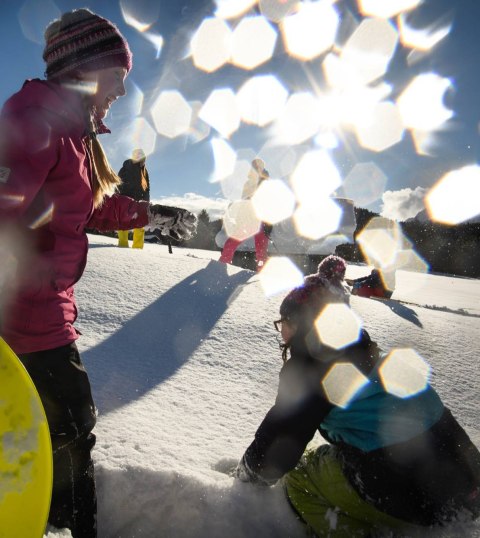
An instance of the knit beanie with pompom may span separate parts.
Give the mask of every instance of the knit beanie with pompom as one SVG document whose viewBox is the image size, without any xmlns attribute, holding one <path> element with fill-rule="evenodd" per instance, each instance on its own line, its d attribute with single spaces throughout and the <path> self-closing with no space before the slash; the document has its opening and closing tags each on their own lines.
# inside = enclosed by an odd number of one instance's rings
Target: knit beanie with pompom
<svg viewBox="0 0 480 538">
<path fill-rule="evenodd" d="M 323 259 L 318 266 L 318 274 L 331 281 L 343 281 L 346 271 L 346 263 L 344 259 L 338 256 L 330 255 Z"/>
<path fill-rule="evenodd" d="M 334 286 L 326 279 L 319 275 L 310 275 L 305 281 L 303 285 L 292 290 L 283 300 L 280 307 L 280 315 L 282 319 L 290 320 L 295 322 L 306 321 L 307 323 L 314 320 L 325 306 L 332 303 L 349 303 L 349 295 L 345 292 L 343 287 Z"/>
</svg>

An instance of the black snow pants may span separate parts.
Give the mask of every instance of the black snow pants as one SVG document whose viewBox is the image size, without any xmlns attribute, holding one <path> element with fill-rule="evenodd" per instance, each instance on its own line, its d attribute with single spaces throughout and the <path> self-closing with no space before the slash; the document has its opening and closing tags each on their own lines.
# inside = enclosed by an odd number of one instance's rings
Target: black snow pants
<svg viewBox="0 0 480 538">
<path fill-rule="evenodd" d="M 69 528 L 74 538 L 96 538 L 96 496 L 93 465 L 91 451 L 95 443 L 95 435 L 91 433 L 96 422 L 96 415 L 87 373 L 81 361 L 77 346 L 73 343 L 59 348 L 25 354 L 19 356 L 39 392 L 46 414 L 50 430 L 53 452 L 53 488 L 49 519 L 49 523 L 58 528 Z"/>
</svg>

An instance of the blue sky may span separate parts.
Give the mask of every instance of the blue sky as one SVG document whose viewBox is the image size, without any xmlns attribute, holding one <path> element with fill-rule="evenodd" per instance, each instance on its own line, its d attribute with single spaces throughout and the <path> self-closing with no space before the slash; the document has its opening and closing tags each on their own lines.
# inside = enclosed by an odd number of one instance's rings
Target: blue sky
<svg viewBox="0 0 480 538">
<path fill-rule="evenodd" d="M 187 100 L 204 102 L 214 88 L 229 87 L 236 91 L 248 78 L 258 74 L 274 73 L 290 91 L 312 91 L 312 80 L 305 73 L 314 71 L 315 61 L 303 62 L 293 59 L 286 53 L 279 32 L 274 57 L 251 72 L 229 65 L 209 74 L 196 69 L 186 55 L 191 37 L 204 18 L 215 14 L 215 2 L 208 0 L 179 1 L 175 0 L 124 0 L 124 5 L 136 6 L 137 11 L 156 19 L 149 31 L 161 35 L 165 42 L 159 56 L 153 44 L 142 34 L 124 21 L 119 3 L 111 0 L 80 1 L 62 0 L 3 0 L 1 5 L 0 60 L 3 70 L 0 91 L 0 104 L 20 88 L 26 78 L 43 77 L 42 36 L 44 26 L 61 12 L 80 7 L 87 7 L 117 24 L 128 40 L 134 55 L 134 66 L 127 83 L 129 95 L 115 104 L 106 122 L 114 133 L 102 139 L 114 168 L 119 169 L 133 142 L 121 139 L 123 127 L 135 118 L 133 97 L 140 91 L 145 95 L 141 115 L 151 123 L 150 108 L 161 90 L 179 90 Z M 436 133 L 436 144 L 429 157 L 416 154 L 410 133 L 406 132 L 401 142 L 382 152 L 364 150 L 351 133 L 343 133 L 341 143 L 331 154 L 342 176 L 346 177 L 356 163 L 372 162 L 379 166 L 388 179 L 384 189 L 395 193 L 405 189 L 402 203 L 408 206 L 410 199 L 417 198 L 447 171 L 478 161 L 478 141 L 480 78 L 478 67 L 480 3 L 475 0 L 425 0 L 413 13 L 411 22 L 419 27 L 451 23 L 450 34 L 428 54 L 412 65 L 407 63 L 407 50 L 398 46 L 384 79 L 392 85 L 394 96 L 399 94 L 413 77 L 421 73 L 432 72 L 451 80 L 451 87 L 444 97 L 444 104 L 454 112 L 444 131 Z M 209 182 L 214 165 L 210 138 L 219 136 L 212 127 L 209 137 L 199 142 L 186 137 L 171 139 L 158 135 L 154 153 L 148 158 L 153 198 L 171 198 L 179 205 L 185 193 L 190 193 L 190 205 L 197 195 L 211 199 L 224 198 L 218 183 Z M 266 129 L 243 124 L 228 141 L 235 150 L 245 150 L 247 154 L 258 154 L 268 137 Z M 347 8 L 355 19 L 362 20 L 354 0 L 341 0 L 337 4 L 344 14 Z M 366 207 L 379 211 L 386 202 L 380 197 Z M 321 88 L 326 82 L 319 76 L 314 85 Z M 314 147 L 310 139 L 302 145 Z M 232 27 L 237 23 L 229 20 Z"/>
</svg>

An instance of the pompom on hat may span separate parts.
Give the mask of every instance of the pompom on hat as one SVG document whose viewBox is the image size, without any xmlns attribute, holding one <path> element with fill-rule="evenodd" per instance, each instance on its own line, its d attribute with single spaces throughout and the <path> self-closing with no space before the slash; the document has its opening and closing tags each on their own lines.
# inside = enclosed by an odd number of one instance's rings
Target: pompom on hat
<svg viewBox="0 0 480 538">
<path fill-rule="evenodd" d="M 328 280 L 333 281 L 343 281 L 345 276 L 346 270 L 346 264 L 344 259 L 338 256 L 330 255 L 323 259 L 318 266 L 318 274 Z"/>
<path fill-rule="evenodd" d="M 61 18 L 52 22 L 45 30 L 45 48 L 43 54 L 43 58 L 46 63 L 46 69 L 45 74 L 48 79 L 71 74 L 77 71 L 90 71 L 114 67 L 123 67 L 129 72 L 132 66 L 132 55 L 127 42 L 116 26 L 108 20 L 86 9 L 83 8 L 64 13 Z"/>
<path fill-rule="evenodd" d="M 303 321 L 309 323 L 313 321 L 327 304 L 334 303 L 349 304 L 349 295 L 345 292 L 344 288 L 332 285 L 329 280 L 319 275 L 311 275 L 305 279 L 304 284 L 294 289 L 285 297 L 280 306 L 280 315 L 282 319 L 298 322 Z"/>
</svg>

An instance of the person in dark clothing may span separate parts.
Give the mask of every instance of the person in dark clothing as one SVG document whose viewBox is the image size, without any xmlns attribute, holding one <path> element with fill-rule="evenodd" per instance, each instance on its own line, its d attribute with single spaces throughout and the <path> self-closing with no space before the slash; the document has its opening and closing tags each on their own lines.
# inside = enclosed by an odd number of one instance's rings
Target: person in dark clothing
<svg viewBox="0 0 480 538">
<path fill-rule="evenodd" d="M 142 149 L 135 149 L 132 153 L 132 158 L 124 161 L 123 165 L 118 174 L 122 181 L 118 189 L 119 194 L 130 197 L 138 201 L 142 200 L 150 202 L 150 184 L 148 171 L 146 167 L 146 155 Z M 133 228 L 133 239 L 132 248 L 137 248 L 142 249 L 144 244 L 144 228 Z M 129 230 L 118 230 L 118 247 L 129 248 Z"/>
<path fill-rule="evenodd" d="M 325 277 L 317 275 L 289 293 L 280 306 L 280 320 L 274 322 L 282 337 L 285 363 L 281 371 L 276 401 L 258 428 L 253 441 L 246 450 L 233 474 L 240 479 L 263 485 L 272 485 L 283 477 L 288 499 L 298 514 L 318 536 L 346 537 L 367 537 L 378 531 L 395 529 L 401 532 L 446 523 L 461 517 L 476 519 L 480 513 L 480 453 L 424 376 L 408 364 L 405 356 L 395 363 L 395 353 L 384 354 L 364 329 L 359 330 L 358 339 L 335 349 L 325 344 L 325 323 L 318 332 L 316 321 L 336 306 L 337 316 L 349 316 L 347 297 L 339 287 L 331 286 Z M 329 444 L 304 451 L 317 430 Z M 413 379 L 417 380 L 416 386 L 405 384 Z M 339 319 L 332 319 L 332 326 L 338 326 Z"/>
<path fill-rule="evenodd" d="M 379 270 L 374 268 L 369 275 L 355 279 L 349 279 L 345 281 L 352 286 L 352 294 L 364 297 L 371 297 L 371 296 L 383 298 L 389 298 L 393 295 L 393 290 L 389 289 L 386 285 Z"/>
</svg>

